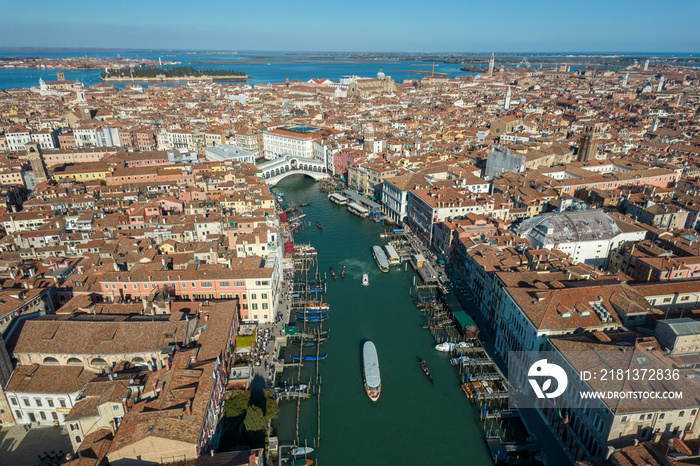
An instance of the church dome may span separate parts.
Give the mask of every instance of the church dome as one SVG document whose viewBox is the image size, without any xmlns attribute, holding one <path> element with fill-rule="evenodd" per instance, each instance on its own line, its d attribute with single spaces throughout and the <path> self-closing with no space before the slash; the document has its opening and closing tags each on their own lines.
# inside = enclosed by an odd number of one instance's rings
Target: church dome
<svg viewBox="0 0 700 466">
<path fill-rule="evenodd" d="M 380 71 L 377 74 L 377 79 L 383 79 L 385 78 L 385 74 L 383 72 L 381 68 L 380 67 Z"/>
</svg>

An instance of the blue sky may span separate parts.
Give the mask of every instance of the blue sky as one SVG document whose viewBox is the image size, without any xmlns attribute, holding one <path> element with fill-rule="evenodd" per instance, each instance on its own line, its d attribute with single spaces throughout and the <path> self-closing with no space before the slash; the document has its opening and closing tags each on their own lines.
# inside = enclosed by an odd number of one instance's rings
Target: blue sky
<svg viewBox="0 0 700 466">
<path fill-rule="evenodd" d="M 269 0 L 241 2 L 126 0 L 116 2 L 68 0 L 62 2 L 5 0 L 0 19 L 0 47 L 75 47 L 232 50 L 350 51 L 485 52 L 585 52 L 590 51 L 617 52 L 700 52 L 700 2 L 696 0 L 661 1 L 591 0 L 584 2 L 560 1 L 444 1 L 434 2 L 407 0 L 400 2 L 357 0 L 350 2 L 288 1 Z"/>
</svg>

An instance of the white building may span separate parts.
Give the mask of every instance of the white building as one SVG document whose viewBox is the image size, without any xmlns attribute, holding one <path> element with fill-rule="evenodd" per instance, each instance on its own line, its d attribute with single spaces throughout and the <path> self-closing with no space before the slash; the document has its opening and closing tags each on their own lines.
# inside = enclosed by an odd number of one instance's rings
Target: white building
<svg viewBox="0 0 700 466">
<path fill-rule="evenodd" d="M 66 416 L 74 405 L 79 396 L 80 392 L 88 381 L 95 377 L 95 373 L 85 369 L 82 365 L 68 366 L 60 366 L 56 361 L 56 365 L 18 365 L 9 381 L 5 392 L 16 422 L 20 424 L 34 422 L 64 425 Z"/>
<path fill-rule="evenodd" d="M 263 139 L 264 155 L 267 160 L 272 160 L 286 154 L 297 157 L 310 158 L 314 158 L 314 140 L 318 140 L 319 136 L 313 132 L 318 128 L 307 127 L 284 128 L 278 128 L 263 132 Z"/>
<path fill-rule="evenodd" d="M 241 147 L 228 144 L 223 144 L 205 148 L 205 156 L 208 161 L 230 161 L 254 163 L 255 161 L 255 154 Z"/>
<path fill-rule="evenodd" d="M 597 211 L 584 211 L 582 212 L 555 212 L 546 214 L 526 220 L 518 227 L 517 232 L 522 238 L 526 238 L 532 247 L 536 249 L 556 249 L 565 252 L 571 256 L 574 261 L 601 267 L 606 267 L 610 251 L 616 249 L 621 243 L 631 241 L 639 241 L 645 238 L 646 231 L 627 223 L 622 224 L 624 231 L 617 222 L 603 212 Z"/>
<path fill-rule="evenodd" d="M 20 127 L 16 127 L 6 132 L 6 143 L 9 151 L 25 151 L 25 144 L 31 141 L 30 131 L 26 128 Z"/>
<path fill-rule="evenodd" d="M 32 132 L 30 136 L 32 141 L 37 142 L 41 149 L 56 149 L 58 145 L 57 142 L 57 130 L 43 129 L 37 132 Z"/>
</svg>

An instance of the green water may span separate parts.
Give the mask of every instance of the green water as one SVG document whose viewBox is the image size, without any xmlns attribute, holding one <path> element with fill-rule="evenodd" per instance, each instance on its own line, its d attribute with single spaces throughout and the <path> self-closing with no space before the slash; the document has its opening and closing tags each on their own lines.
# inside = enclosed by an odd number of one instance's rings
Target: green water
<svg viewBox="0 0 700 466">
<path fill-rule="evenodd" d="M 371 246 L 385 243 L 378 233 L 391 228 L 351 214 L 343 207 L 330 203 L 314 182 L 307 178 L 288 178 L 278 186 L 285 192 L 284 203 L 313 203 L 303 209 L 312 227 L 301 230 L 295 237 L 296 243 L 309 243 L 318 249 L 319 271 L 327 273 L 332 266 L 339 278 L 334 282 L 331 278 L 325 299 L 331 306 L 330 317 L 325 323 L 331 335 L 320 351 L 329 357 L 320 363 L 321 385 L 320 447 L 311 455 L 320 466 L 365 465 L 492 465 L 476 411 L 460 391 L 458 377 L 447 356 L 436 351 L 431 333 L 421 327 L 422 317 L 409 294 L 415 275 L 411 268 L 392 268 L 388 274 L 380 272 L 373 261 Z M 372 403 L 363 390 L 361 347 L 366 339 L 376 344 L 381 373 L 382 392 L 378 403 Z M 312 398 L 301 403 L 299 442 L 314 447 L 318 429 L 317 397 Z M 295 438 L 296 402 L 282 402 L 276 428 L 281 445 L 291 444 Z M 425 359 L 434 377 L 435 385 L 429 383 L 417 362 L 418 355 Z M 300 381 L 315 380 L 315 363 L 305 363 Z M 296 382 L 298 372 L 294 369 L 286 371 L 283 379 Z M 369 273 L 370 285 L 364 288 L 360 282 L 363 271 Z M 346 265 L 346 277 L 340 280 L 340 270 Z M 318 220 L 325 228 L 321 231 L 314 225 Z"/>
</svg>

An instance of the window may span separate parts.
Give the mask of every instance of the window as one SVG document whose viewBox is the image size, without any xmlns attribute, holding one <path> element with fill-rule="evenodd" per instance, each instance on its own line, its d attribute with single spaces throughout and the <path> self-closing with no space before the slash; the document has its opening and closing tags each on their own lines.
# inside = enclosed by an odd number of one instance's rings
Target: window
<svg viewBox="0 0 700 466">
<path fill-rule="evenodd" d="M 661 413 L 659 416 L 659 419 L 664 419 L 665 417 L 665 413 Z"/>
<path fill-rule="evenodd" d="M 239 287 L 243 287 L 245 286 L 245 282 L 243 281 L 235 281 L 234 284 L 234 286 Z"/>
<path fill-rule="evenodd" d="M 688 296 L 685 296 L 681 297 L 680 301 L 688 301 L 690 297 Z"/>
<path fill-rule="evenodd" d="M 242 299 L 245 300 L 247 299 L 247 297 L 246 293 L 243 293 L 242 295 Z"/>
<path fill-rule="evenodd" d="M 230 287 L 230 282 L 220 282 L 220 286 L 223 287 Z"/>
<path fill-rule="evenodd" d="M 119 411 L 120 407 L 120 405 L 114 404 L 113 407 L 113 411 Z"/>
<path fill-rule="evenodd" d="M 47 418 L 45 412 L 41 411 L 39 412 L 41 420 L 47 420 Z"/>
<path fill-rule="evenodd" d="M 212 287 L 212 282 L 202 282 L 202 287 Z"/>
<path fill-rule="evenodd" d="M 137 290 L 137 284 L 134 284 L 132 285 L 134 290 Z"/>
<path fill-rule="evenodd" d="M 252 310 L 257 310 L 258 308 L 257 303 L 252 303 Z"/>
<path fill-rule="evenodd" d="M 262 293 L 261 296 L 262 299 L 267 299 L 267 293 Z"/>
<path fill-rule="evenodd" d="M 11 399 L 11 404 L 17 406 L 18 404 L 18 402 L 16 398 L 11 398 L 10 401 Z"/>
<path fill-rule="evenodd" d="M 191 284 L 192 289 L 193 288 L 197 287 L 196 286 L 196 285 L 193 281 Z"/>
<path fill-rule="evenodd" d="M 58 417 L 57 413 L 54 411 L 52 412 L 51 412 L 53 420 L 53 421 L 57 421 L 59 420 Z"/>
<path fill-rule="evenodd" d="M 54 403 L 53 399 L 47 399 L 47 403 L 49 407 L 54 407 Z"/>
<path fill-rule="evenodd" d="M 268 308 L 268 304 L 266 303 L 262 303 L 262 308 L 263 310 L 267 310 Z"/>
<path fill-rule="evenodd" d="M 251 299 L 253 300 L 257 299 L 257 297 L 255 293 L 251 293 Z"/>
<path fill-rule="evenodd" d="M 669 297 L 670 298 L 665 298 L 663 299 L 663 303 L 667 303 L 671 302 L 671 298 Z"/>
</svg>

